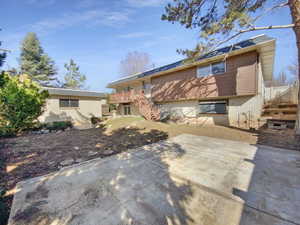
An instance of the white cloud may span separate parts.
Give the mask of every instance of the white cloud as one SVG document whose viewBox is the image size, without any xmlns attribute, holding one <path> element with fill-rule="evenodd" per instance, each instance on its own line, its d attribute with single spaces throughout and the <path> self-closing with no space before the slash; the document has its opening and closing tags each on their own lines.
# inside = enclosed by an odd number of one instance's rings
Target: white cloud
<svg viewBox="0 0 300 225">
<path fill-rule="evenodd" d="M 75 13 L 65 14 L 60 17 L 44 19 L 33 24 L 29 25 L 28 30 L 34 31 L 40 33 L 47 33 L 54 30 L 62 29 L 73 26 L 82 24 L 93 25 L 116 26 L 123 25 L 130 22 L 130 18 L 131 11 L 126 10 L 120 11 L 93 10 L 86 10 L 88 11 L 79 12 Z"/>
<path fill-rule="evenodd" d="M 33 4 L 39 6 L 48 6 L 53 4 L 57 1 L 55 0 L 27 0 L 26 3 L 29 4 Z"/>
<path fill-rule="evenodd" d="M 94 21 L 95 25 L 100 24 L 108 26 L 118 26 L 123 25 L 130 22 L 131 21 L 130 16 L 132 13 L 133 12 L 129 10 L 125 10 L 123 11 L 109 11 L 103 12 L 102 16 L 99 17 Z"/>
<path fill-rule="evenodd" d="M 124 38 L 128 39 L 135 38 L 140 38 L 148 36 L 151 36 L 151 33 L 145 32 L 135 32 L 131 33 L 119 35 L 120 38 Z"/>
<path fill-rule="evenodd" d="M 94 6 L 96 2 L 93 0 L 81 0 L 77 5 L 77 7 L 82 8 L 80 7 L 85 8 L 86 8 Z"/>
<path fill-rule="evenodd" d="M 167 3 L 169 1 L 167 0 L 126 0 L 129 5 L 135 7 L 154 7 L 163 5 Z"/>
</svg>

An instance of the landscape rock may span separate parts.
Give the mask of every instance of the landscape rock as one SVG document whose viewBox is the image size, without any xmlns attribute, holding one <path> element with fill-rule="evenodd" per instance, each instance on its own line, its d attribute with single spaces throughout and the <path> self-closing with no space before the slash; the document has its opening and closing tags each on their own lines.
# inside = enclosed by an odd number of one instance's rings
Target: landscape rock
<svg viewBox="0 0 300 225">
<path fill-rule="evenodd" d="M 50 166 L 55 164 L 57 162 L 53 161 L 49 161 L 48 164 Z"/>
<path fill-rule="evenodd" d="M 91 151 L 89 151 L 88 154 L 88 156 L 93 156 L 97 154 L 97 152 Z"/>
<path fill-rule="evenodd" d="M 99 148 L 103 147 L 104 144 L 102 143 L 98 143 L 94 146 L 97 148 Z"/>
<path fill-rule="evenodd" d="M 76 163 L 80 163 L 84 161 L 82 158 L 79 158 L 75 160 Z"/>
<path fill-rule="evenodd" d="M 47 134 L 51 132 L 50 131 L 46 129 L 45 129 L 41 130 L 42 135 L 43 134 Z"/>
<path fill-rule="evenodd" d="M 63 166 L 66 166 L 71 165 L 74 161 L 74 159 L 70 158 L 68 159 L 67 159 L 59 163 Z"/>
<path fill-rule="evenodd" d="M 79 150 L 80 148 L 78 146 L 74 146 L 75 151 L 76 150 Z"/>
<path fill-rule="evenodd" d="M 104 155 L 110 155 L 114 153 L 114 151 L 110 150 L 106 150 L 101 153 Z"/>
</svg>

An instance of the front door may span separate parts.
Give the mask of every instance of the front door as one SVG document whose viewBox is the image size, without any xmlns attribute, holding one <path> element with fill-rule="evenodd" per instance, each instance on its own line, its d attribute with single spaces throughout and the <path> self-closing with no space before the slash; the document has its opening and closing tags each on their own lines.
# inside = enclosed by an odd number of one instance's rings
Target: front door
<svg viewBox="0 0 300 225">
<path fill-rule="evenodd" d="M 124 104 L 124 115 L 131 115 L 131 111 L 130 104 Z"/>
</svg>

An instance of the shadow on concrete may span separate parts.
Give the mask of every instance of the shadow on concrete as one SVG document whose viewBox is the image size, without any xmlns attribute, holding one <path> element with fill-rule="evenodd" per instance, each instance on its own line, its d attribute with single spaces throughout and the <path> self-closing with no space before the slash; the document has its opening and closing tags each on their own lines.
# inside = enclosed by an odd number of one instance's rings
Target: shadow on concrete
<svg viewBox="0 0 300 225">
<path fill-rule="evenodd" d="M 258 145 L 254 145 L 256 148 L 254 155 L 249 158 L 245 158 L 243 164 L 244 164 L 243 168 L 248 168 L 251 172 L 248 185 L 244 187 L 244 190 L 237 188 L 232 188 L 232 194 L 243 200 L 244 204 L 239 225 L 251 225 L 292 224 L 298 224 L 300 220 L 299 212 L 300 206 L 297 188 L 300 183 L 298 177 L 300 157 L 298 152 L 294 151 Z M 284 153 L 286 157 L 282 157 Z"/>
<path fill-rule="evenodd" d="M 159 142 L 148 145 L 138 142 L 142 139 L 147 140 L 165 134 L 153 130 L 148 132 L 135 128 L 121 129 L 109 134 L 105 133 L 93 143 L 94 135 L 100 135 L 90 131 L 105 132 L 103 128 L 80 132 L 79 136 L 72 132 L 72 139 L 78 145 L 81 135 L 85 141 L 81 146 L 96 144 L 98 148 L 111 146 L 110 141 L 119 143 L 115 151 L 122 154 L 116 154 L 107 151 L 115 148 L 103 149 L 93 161 L 84 162 L 77 166 L 67 167 L 53 174 L 20 183 L 17 187 L 10 225 L 37 224 L 129 224 L 208 224 L 212 225 L 227 224 L 253 225 L 290 224 L 297 224 L 300 219 L 298 213 L 300 206 L 298 199 L 300 179 L 298 179 L 300 158 L 299 152 L 279 149 L 258 145 L 250 145 L 246 143 L 191 135 L 178 136 L 170 141 Z M 126 148 L 128 140 L 139 148 L 130 151 Z M 110 157 L 105 158 L 106 154 L 115 154 Z M 8 174 L 18 170 L 14 167 Z M 90 143 L 85 140 L 90 136 Z M 97 157 L 102 155 L 103 159 Z M 68 153 L 73 151 L 68 149 Z M 139 151 L 140 146 L 143 150 Z M 59 147 L 60 151 L 64 149 Z"/>
<path fill-rule="evenodd" d="M 69 170 L 62 170 L 58 173 L 54 173 L 41 180 L 27 194 L 23 204 L 16 208 L 11 219 L 10 224 L 64 224 L 85 224 L 83 220 L 88 221 L 94 218 L 97 221 L 91 221 L 87 224 L 142 224 L 151 224 L 144 221 L 150 221 L 154 224 L 166 224 L 171 221 L 175 224 L 189 224 L 191 219 L 185 210 L 184 205 L 185 200 L 193 195 L 188 182 L 180 184 L 174 182 L 168 170 L 168 166 L 161 157 L 161 153 L 166 150 L 179 157 L 186 152 L 178 145 L 173 143 L 157 145 L 154 149 L 149 147 L 145 155 L 139 155 L 134 152 L 116 154 L 163 140 L 168 137 L 167 133 L 156 130 L 146 132 L 137 128 L 121 128 L 107 135 L 104 128 L 86 130 L 73 130 L 55 134 L 39 135 L 7 139 L 6 144 L 1 153 L 5 160 L 6 166 L 3 177 L 8 193 L 6 201 L 7 205 L 11 207 L 13 195 L 18 196 L 23 187 L 21 185 L 15 189 L 16 183 L 24 180 L 58 171 L 62 161 L 69 159 L 73 160 L 71 164 L 97 158 L 104 158 L 99 160 L 90 167 L 85 167 Z M 50 185 L 62 179 L 72 183 L 73 185 L 63 183 L 61 187 L 56 187 L 58 191 L 53 193 Z M 67 194 L 69 196 L 62 201 L 57 198 L 57 203 L 52 202 L 58 193 Z M 81 179 L 86 182 L 79 191 L 76 185 Z M 155 163 L 149 163 L 146 159 L 150 159 Z M 114 203 L 119 206 L 114 209 L 113 204 Z M 95 216 L 88 216 L 92 213 L 96 213 Z M 95 169 L 97 173 L 89 172 Z M 136 209 L 141 213 L 135 214 Z M 163 179 L 163 184 L 159 182 Z"/>
</svg>

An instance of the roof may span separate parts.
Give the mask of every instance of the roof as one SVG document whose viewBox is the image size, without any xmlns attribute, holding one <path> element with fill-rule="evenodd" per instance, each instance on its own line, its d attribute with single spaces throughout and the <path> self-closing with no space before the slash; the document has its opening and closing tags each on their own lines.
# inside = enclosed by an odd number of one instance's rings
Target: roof
<svg viewBox="0 0 300 225">
<path fill-rule="evenodd" d="M 106 94 L 104 93 L 94 91 L 80 90 L 73 89 L 59 88 L 43 87 L 43 89 L 48 91 L 50 95 L 55 95 L 72 96 L 77 96 L 90 97 L 105 98 L 106 96 Z"/>
<path fill-rule="evenodd" d="M 275 39 L 266 35 L 259 35 L 243 41 L 239 42 L 235 44 L 224 47 L 218 49 L 203 55 L 199 57 L 196 61 L 196 63 L 200 63 L 205 60 L 208 59 L 238 51 L 239 50 L 244 49 L 261 44 L 266 42 L 275 41 Z M 163 66 L 141 73 L 136 74 L 129 76 L 127 76 L 109 83 L 107 87 L 110 87 L 114 85 L 130 81 L 141 78 L 150 76 L 161 72 L 170 70 L 179 67 L 186 65 L 186 59 L 184 59 L 179 61 Z M 273 68 L 273 63 L 272 65 L 272 70 Z"/>
</svg>

